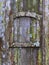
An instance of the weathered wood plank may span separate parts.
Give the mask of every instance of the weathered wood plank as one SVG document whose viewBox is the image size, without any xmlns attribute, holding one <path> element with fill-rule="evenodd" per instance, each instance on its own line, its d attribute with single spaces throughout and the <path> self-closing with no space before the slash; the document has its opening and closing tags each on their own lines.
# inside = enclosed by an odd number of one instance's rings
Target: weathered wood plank
<svg viewBox="0 0 49 65">
<path fill-rule="evenodd" d="M 28 48 L 19 48 L 18 53 L 19 51 L 18 56 L 18 65 L 31 65 L 31 49 L 30 48 L 26 49 Z"/>
<path fill-rule="evenodd" d="M 35 47 L 36 48 L 40 48 L 40 44 L 39 46 L 34 45 L 34 43 L 14 43 L 8 48 L 18 48 L 25 47 L 23 48 L 27 47 L 34 48 Z"/>
<path fill-rule="evenodd" d="M 39 48 L 13 48 L 13 51 L 11 47 L 12 55 L 14 55 L 14 56 L 12 56 L 13 57 L 13 60 L 11 60 L 15 62 L 16 65 L 38 65 L 38 50 Z M 13 54 L 13 53 L 15 53 Z M 15 51 L 14 51 L 15 50 Z M 12 63 L 13 63 L 13 62 Z"/>
<path fill-rule="evenodd" d="M 17 12 L 15 17 L 13 14 L 14 19 L 16 19 L 18 17 L 23 17 L 21 16 L 26 17 L 24 16 L 31 17 L 37 19 L 38 17 L 38 20 L 43 16 L 34 12 Z"/>
<path fill-rule="evenodd" d="M 38 48 L 31 48 L 31 65 L 38 65 Z"/>
</svg>

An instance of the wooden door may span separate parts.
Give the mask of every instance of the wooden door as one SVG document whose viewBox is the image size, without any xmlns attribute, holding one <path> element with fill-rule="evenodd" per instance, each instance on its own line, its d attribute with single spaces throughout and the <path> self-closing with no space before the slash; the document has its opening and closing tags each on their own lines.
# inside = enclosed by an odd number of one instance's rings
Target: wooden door
<svg viewBox="0 0 49 65">
<path fill-rule="evenodd" d="M 10 47 L 10 53 L 11 65 L 38 65 L 38 60 L 37 62 L 38 58 L 38 54 L 39 46 L 36 47 L 31 41 L 30 38 L 30 26 L 31 18 L 29 17 L 18 17 L 20 18 L 16 18 L 14 22 L 14 44 L 13 42 L 14 45 Z M 32 37 L 32 36 L 31 35 L 31 37 Z M 36 40 L 36 39 L 35 38 L 35 40 Z"/>
</svg>

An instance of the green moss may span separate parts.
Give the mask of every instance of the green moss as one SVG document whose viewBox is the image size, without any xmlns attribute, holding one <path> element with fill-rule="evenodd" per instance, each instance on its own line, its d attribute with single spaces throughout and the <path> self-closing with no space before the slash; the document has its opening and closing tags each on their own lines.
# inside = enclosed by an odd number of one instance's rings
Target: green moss
<svg viewBox="0 0 49 65">
<path fill-rule="evenodd" d="M 41 49 L 39 49 L 38 54 L 38 65 L 41 65 L 42 60 Z"/>
</svg>

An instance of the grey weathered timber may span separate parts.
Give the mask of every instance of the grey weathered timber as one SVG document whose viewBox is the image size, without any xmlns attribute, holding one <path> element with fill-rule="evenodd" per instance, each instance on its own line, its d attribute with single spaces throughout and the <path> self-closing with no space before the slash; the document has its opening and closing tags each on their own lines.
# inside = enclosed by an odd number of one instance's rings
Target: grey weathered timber
<svg viewBox="0 0 49 65">
<path fill-rule="evenodd" d="M 12 22 L 13 22 L 13 18 L 12 19 L 13 15 L 12 14 L 13 13 L 13 8 L 11 7 L 13 3 L 14 0 L 11 1 L 11 0 L 8 0 L 9 2 L 7 3 L 7 0 L 4 0 L 3 9 L 5 10 L 3 11 L 4 14 L 3 16 L 4 16 L 4 20 L 3 20 L 5 24 L 5 32 L 4 33 L 6 34 L 4 36 L 2 41 L 4 42 L 2 43 L 2 56 L 1 57 L 3 58 L 1 59 L 2 61 L 1 61 L 1 65 L 10 65 L 11 62 L 10 61 L 9 57 L 10 55 L 9 55 L 9 48 L 8 47 L 10 44 L 8 44 L 12 42 L 12 40 L 11 40 L 12 37 L 11 37 L 11 31 L 12 31 Z M 7 7 L 8 7 L 8 10 L 7 10 Z M 10 3 L 12 4 L 10 5 Z M 9 7 L 11 8 L 9 9 Z M 8 6 L 9 3 L 9 6 Z M 11 9 L 12 9 L 12 12 Z M 8 18 L 9 18 L 9 19 Z M 8 19 L 8 20 L 7 19 Z M 11 26 L 10 25 L 11 25 Z"/>
<path fill-rule="evenodd" d="M 38 46 L 36 46 L 37 42 L 36 44 L 32 43 L 20 43 L 20 45 L 17 41 L 17 43 L 10 44 L 12 45 L 8 47 L 11 48 L 19 48 L 23 47 L 21 48 L 25 47 L 24 48 L 28 47 L 31 48 L 29 47 L 34 48 L 40 48 L 40 42 Z"/>
<path fill-rule="evenodd" d="M 31 12 L 27 11 L 29 12 L 17 12 L 15 17 L 13 13 L 14 19 L 16 19 L 18 17 L 24 17 L 22 16 L 26 17 L 24 16 L 31 17 L 32 17 L 36 19 L 41 20 L 39 19 L 43 16 L 39 14 L 38 14 L 35 12 Z"/>
<path fill-rule="evenodd" d="M 5 36 L 3 36 L 2 39 L 2 50 L 1 61 L 1 65 L 7 65 L 8 63 L 8 55 L 7 48 L 8 48 L 7 44 L 5 40 Z M 4 18 L 4 22 L 5 21 L 6 13 L 5 15 L 6 9 L 5 8 L 6 4 L 5 6 L 6 2 L 6 0 L 4 2 L 4 6 L 3 4 L 4 8 L 4 16 L 3 14 Z M 5 32 L 5 31 L 4 30 L 4 32 Z"/>
<path fill-rule="evenodd" d="M 40 39 L 41 44 L 41 48 L 42 58 L 42 65 L 46 65 L 46 43 L 47 45 L 45 36 L 46 35 L 45 32 L 46 34 L 45 28 L 46 30 L 46 24 L 45 23 L 47 22 L 45 18 L 47 18 L 47 14 L 46 11 L 47 13 L 46 7 L 48 4 L 47 5 L 48 1 L 49 0 L 47 0 L 47 4 L 46 1 L 46 0 L 41 1 L 43 2 L 42 5 L 43 5 L 42 10 L 42 19 L 40 20 L 41 22 L 41 28 L 40 26 L 41 30 L 41 39 L 40 37 L 41 41 Z"/>
<path fill-rule="evenodd" d="M 31 48 L 11 48 L 10 47 L 11 51 L 15 50 L 13 53 L 12 51 L 12 55 L 14 52 L 14 55 L 11 56 L 14 58 L 16 59 L 14 60 L 13 58 L 13 62 L 14 61 L 16 65 L 38 65 L 38 60 L 37 62 L 38 56 L 38 52 L 39 48 L 33 48 L 29 47 Z M 12 59 L 11 58 L 11 60 L 12 60 Z"/>
<path fill-rule="evenodd" d="M 37 48 L 34 43 L 34 46 L 33 43 L 30 43 L 30 39 L 29 35 L 30 31 L 29 33 L 30 29 L 30 26 L 31 18 L 33 18 L 37 20 L 41 20 L 39 19 L 43 16 L 36 14 L 38 13 L 32 12 L 27 11 L 29 12 L 17 12 L 15 17 L 15 14 L 13 12 L 15 11 L 13 9 L 15 8 L 11 7 L 11 11 L 10 9 L 8 13 L 9 19 L 8 25 L 5 32 L 5 38 L 6 36 L 5 41 L 6 39 L 5 43 L 5 47 L 6 45 L 5 49 L 3 50 L 5 54 L 7 56 L 5 57 L 6 56 L 2 56 L 6 58 L 3 59 L 2 65 L 8 65 L 9 60 L 10 61 L 9 65 L 16 65 L 14 64 L 19 65 L 38 65 L 38 55 L 39 45 Z M 12 33 L 12 27 L 14 28 L 13 32 L 14 30 L 14 40 L 13 42 Z M 9 50 L 9 48 L 7 51 L 7 45 L 6 44 L 8 40 L 8 42 L 10 47 L 10 52 Z M 10 0 L 12 5 L 11 6 L 15 5 L 14 4 L 14 0 Z M 6 10 L 5 12 L 5 22 L 6 20 Z M 25 1 L 24 5 L 25 7 L 26 5 L 25 6 L 26 1 L 26 0 L 23 1 Z M 28 9 L 26 7 L 24 8 Z M 9 55 L 9 52 L 11 53 Z M 8 32 L 8 36 L 7 34 Z M 8 56 L 7 55 L 8 52 Z M 20 1 L 21 0 L 19 0 L 19 1 Z M 6 5 L 6 4 L 5 3 L 5 5 Z M 9 6 L 10 6 L 10 5 L 9 4 Z M 15 19 L 16 19 L 16 20 L 15 21 Z M 13 25 L 14 24 L 16 25 Z M 37 45 L 37 44 L 36 43 L 36 45 Z M 6 52 L 7 53 L 5 53 L 5 52 Z M 5 60 L 4 61 L 4 59 L 5 59 Z M 4 63 L 6 64 L 3 64 Z"/>
</svg>

